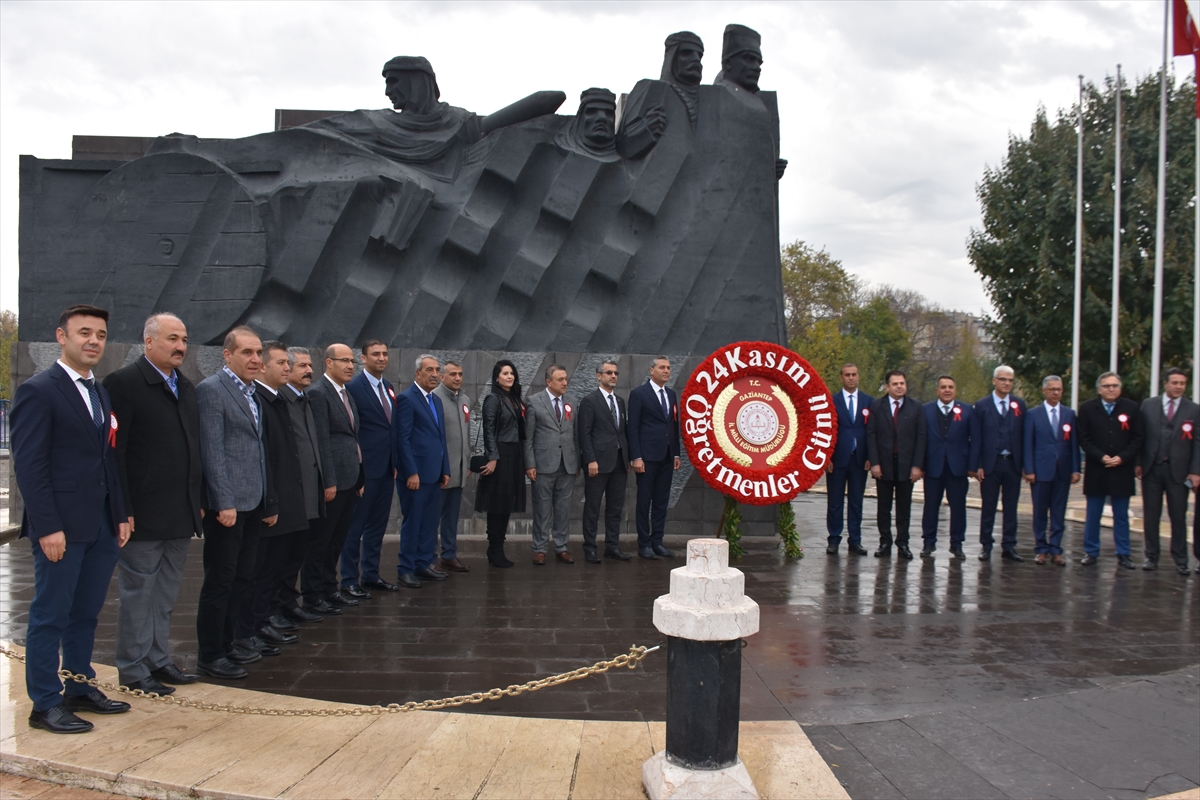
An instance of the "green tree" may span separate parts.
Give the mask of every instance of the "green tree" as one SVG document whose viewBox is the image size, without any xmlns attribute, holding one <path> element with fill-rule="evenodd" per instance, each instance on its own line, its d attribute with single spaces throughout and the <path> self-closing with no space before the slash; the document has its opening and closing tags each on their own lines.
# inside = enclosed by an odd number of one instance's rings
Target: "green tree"
<svg viewBox="0 0 1200 800">
<path fill-rule="evenodd" d="M 18 317 L 13 311 L 0 311 L 0 399 L 11 399 L 11 356 L 13 347 L 18 339 Z"/>
<path fill-rule="evenodd" d="M 964 326 L 961 335 L 961 343 L 950 364 L 948 373 L 955 378 L 958 394 L 958 399 L 966 403 L 972 403 L 992 392 L 991 374 L 997 364 L 992 361 L 985 361 L 976 354 L 978 339 L 969 327 Z"/>
<path fill-rule="evenodd" d="M 977 189 L 984 223 L 968 237 L 968 255 L 998 313 L 994 328 L 999 359 L 1011 365 L 1025 385 L 1038 386 L 1043 375 L 1055 373 L 1070 381 L 1074 271 L 1077 136 L 1075 110 L 1060 111 L 1052 124 L 1043 108 L 1038 110 L 1028 137 L 1010 137 L 1007 155 L 998 167 L 987 169 Z M 1160 84 L 1157 72 L 1122 90 L 1122 214 L 1119 363 L 1128 395 L 1145 396 L 1149 389 L 1156 217 L 1158 128 Z M 1084 95 L 1084 175 L 1083 292 L 1080 361 L 1080 386 L 1088 387 L 1109 364 L 1114 173 L 1115 82 L 1109 79 L 1103 87 L 1087 84 Z M 1169 90 L 1167 178 L 1164 259 L 1163 367 L 1190 363 L 1192 313 L 1194 129 L 1195 87 L 1190 79 Z"/>
<path fill-rule="evenodd" d="M 841 318 L 841 334 L 845 343 L 842 360 L 858 365 L 861 388 L 869 394 L 875 394 L 887 370 L 901 367 L 908 362 L 912 354 L 910 336 L 901 325 L 897 316 L 885 296 L 876 296 L 864 305 L 853 308 Z"/>
<path fill-rule="evenodd" d="M 858 287 L 857 279 L 847 273 L 842 263 L 831 256 L 823 248 L 818 250 L 802 241 L 798 240 L 783 247 L 781 255 L 787 331 L 789 346 L 804 356 L 811 327 L 819 320 L 838 318 L 852 307 Z"/>
</svg>

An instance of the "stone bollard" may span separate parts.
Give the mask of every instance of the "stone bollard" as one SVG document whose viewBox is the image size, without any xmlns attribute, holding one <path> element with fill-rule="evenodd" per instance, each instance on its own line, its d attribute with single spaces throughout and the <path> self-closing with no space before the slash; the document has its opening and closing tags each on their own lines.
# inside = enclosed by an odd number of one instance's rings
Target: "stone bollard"
<svg viewBox="0 0 1200 800">
<path fill-rule="evenodd" d="M 740 707 L 741 639 L 759 631 L 759 606 L 744 595 L 744 573 L 728 566 L 729 542 L 719 539 L 695 539 L 688 542 L 687 565 L 671 571 L 670 594 L 656 599 L 652 618 L 657 629 L 668 637 L 666 749 L 652 756 L 642 767 L 643 783 L 650 800 L 705 798 L 759 798 L 753 782 L 737 754 Z"/>
</svg>

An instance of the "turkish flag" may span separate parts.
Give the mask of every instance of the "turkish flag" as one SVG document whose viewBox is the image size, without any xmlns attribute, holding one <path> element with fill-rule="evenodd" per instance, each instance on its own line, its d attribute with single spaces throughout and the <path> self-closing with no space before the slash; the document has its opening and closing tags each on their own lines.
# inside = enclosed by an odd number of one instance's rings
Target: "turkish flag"
<svg viewBox="0 0 1200 800">
<path fill-rule="evenodd" d="M 1200 32 L 1197 28 L 1197 18 L 1193 13 L 1193 4 L 1185 0 L 1172 0 L 1173 6 L 1173 55 L 1178 56 L 1193 56 L 1196 86 L 1196 116 L 1200 120 Z"/>
</svg>

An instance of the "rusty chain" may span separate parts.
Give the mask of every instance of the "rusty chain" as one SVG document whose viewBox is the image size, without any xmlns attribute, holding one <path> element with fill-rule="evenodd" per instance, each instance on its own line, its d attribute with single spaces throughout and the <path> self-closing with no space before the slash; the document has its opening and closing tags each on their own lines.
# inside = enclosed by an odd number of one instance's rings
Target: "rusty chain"
<svg viewBox="0 0 1200 800">
<path fill-rule="evenodd" d="M 606 672 L 615 667 L 626 667 L 631 670 L 650 653 L 660 649 L 661 645 L 650 647 L 633 645 L 628 652 L 606 661 L 522 684 L 436 700 L 396 704 L 327 709 L 287 709 L 246 706 L 228 703 L 212 703 L 132 689 L 61 669 L 57 672 L 61 678 L 106 691 L 204 711 L 214 711 L 238 714 L 285 717 L 358 717 L 426 710 L 436 710 L 499 699 L 506 696 L 516 696 Z M 25 655 L 0 645 L 0 655 L 22 663 L 26 661 Z"/>
</svg>

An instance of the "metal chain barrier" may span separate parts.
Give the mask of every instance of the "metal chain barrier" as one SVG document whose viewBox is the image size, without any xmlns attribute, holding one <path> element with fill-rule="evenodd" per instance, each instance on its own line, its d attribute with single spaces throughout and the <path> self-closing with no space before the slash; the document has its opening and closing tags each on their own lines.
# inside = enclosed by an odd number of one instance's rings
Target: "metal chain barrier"
<svg viewBox="0 0 1200 800">
<path fill-rule="evenodd" d="M 607 672 L 614 668 L 625 667 L 632 670 L 649 654 L 660 649 L 661 644 L 650 648 L 637 645 L 631 646 L 629 652 L 595 664 L 522 684 L 436 700 L 398 704 L 364 706 L 330 709 L 283 709 L 197 701 L 171 695 L 165 696 L 108 683 L 63 669 L 57 673 L 61 678 L 106 691 L 199 710 L 251 715 L 286 717 L 358 717 L 426 710 L 436 710 L 495 700 L 508 696 L 516 696 Z M 21 663 L 27 661 L 24 655 L 0 645 L 0 655 Z"/>
</svg>

